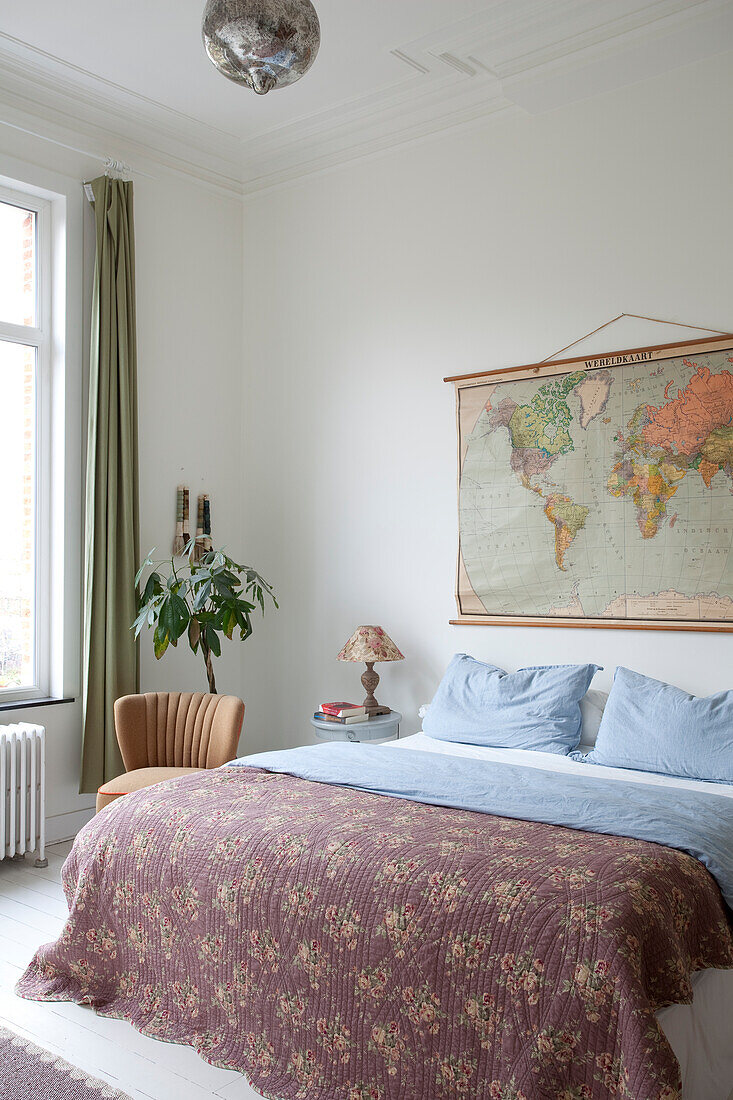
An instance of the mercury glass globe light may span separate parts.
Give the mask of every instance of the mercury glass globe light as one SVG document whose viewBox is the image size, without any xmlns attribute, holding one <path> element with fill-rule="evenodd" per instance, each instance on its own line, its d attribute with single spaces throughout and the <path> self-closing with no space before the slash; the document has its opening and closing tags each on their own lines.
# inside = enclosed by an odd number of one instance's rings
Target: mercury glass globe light
<svg viewBox="0 0 733 1100">
<path fill-rule="evenodd" d="M 317 56 L 320 43 L 320 26 L 318 16 L 310 0 L 207 0 L 203 16 L 202 34 L 206 51 L 211 61 L 221 73 L 234 82 L 245 85 L 260 95 L 293 83 L 306 73 Z"/>
</svg>

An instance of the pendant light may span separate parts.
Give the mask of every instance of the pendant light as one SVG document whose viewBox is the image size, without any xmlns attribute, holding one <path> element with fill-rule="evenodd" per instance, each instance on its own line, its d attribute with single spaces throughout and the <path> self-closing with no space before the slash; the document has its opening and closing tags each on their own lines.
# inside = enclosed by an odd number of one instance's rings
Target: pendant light
<svg viewBox="0 0 733 1100">
<path fill-rule="evenodd" d="M 204 10 L 202 32 L 206 52 L 217 69 L 232 81 L 246 86 L 259 95 L 294 83 L 306 73 L 315 59 L 320 45 L 320 26 L 318 16 L 310 0 L 208 0 Z"/>
</svg>

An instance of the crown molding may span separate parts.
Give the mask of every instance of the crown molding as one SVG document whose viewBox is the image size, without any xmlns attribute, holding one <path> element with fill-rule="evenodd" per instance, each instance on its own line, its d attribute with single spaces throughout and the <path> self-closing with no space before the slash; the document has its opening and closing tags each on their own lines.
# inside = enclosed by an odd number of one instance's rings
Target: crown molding
<svg viewBox="0 0 733 1100">
<path fill-rule="evenodd" d="M 505 93 L 512 101 L 532 114 L 540 114 L 566 104 L 637 83 L 733 49 L 733 6 L 729 0 L 695 0 L 691 5 L 674 0 L 664 0 L 654 5 L 658 17 L 653 20 L 614 20 L 607 28 L 608 34 L 601 34 L 597 28 L 590 29 L 582 35 L 571 35 L 561 43 L 497 65 Z"/>
<path fill-rule="evenodd" d="M 221 150 L 240 152 L 238 138 L 80 69 L 0 32 L 0 121 L 69 148 L 85 147 L 81 150 L 97 158 L 108 155 L 112 150 L 135 163 L 155 164 L 175 174 L 191 177 L 205 186 L 232 195 L 243 194 L 240 162 Z"/>
<path fill-rule="evenodd" d="M 526 0 L 519 5 L 511 0 L 503 0 L 488 13 L 483 13 L 455 27 L 452 33 L 432 35 L 401 47 L 406 54 L 439 58 L 447 53 L 460 56 L 485 52 L 491 57 L 490 71 L 500 79 L 518 75 L 562 59 L 573 65 L 573 55 L 602 43 L 615 43 L 615 48 L 624 49 L 624 37 L 633 37 L 637 40 L 658 34 L 665 23 L 677 19 L 690 22 L 729 6 L 729 0 L 654 0 L 650 3 L 617 2 L 615 11 L 610 5 L 599 5 L 596 0 L 558 0 L 551 5 L 541 0 Z"/>
<path fill-rule="evenodd" d="M 446 69 L 424 85 L 420 77 L 411 77 L 403 84 L 361 98 L 345 108 L 337 107 L 303 120 L 297 126 L 282 128 L 249 143 L 244 189 L 248 193 L 268 188 L 289 179 L 308 174 L 339 162 L 344 163 L 473 121 L 479 117 L 488 117 L 513 106 L 503 94 L 499 83 L 491 77 L 475 82 L 468 82 L 464 76 Z"/>
<path fill-rule="evenodd" d="M 612 6 L 591 0 L 498 0 L 488 9 L 430 35 L 393 47 L 394 79 L 389 85 L 248 139 L 214 127 L 0 32 L 0 121 L 97 157 L 114 154 L 141 168 L 143 164 L 186 177 L 229 198 L 250 195 L 441 132 L 514 111 L 539 113 L 569 101 L 585 98 L 733 47 L 733 5 L 727 0 L 615 0 Z"/>
<path fill-rule="evenodd" d="M 237 179 L 233 180 L 179 158 L 173 157 L 142 143 L 124 139 L 119 133 L 105 128 L 86 126 L 65 126 L 34 111 L 26 110 L 0 93 L 0 129 L 16 130 L 60 148 L 78 153 L 99 165 L 100 172 L 107 159 L 124 161 L 132 178 L 139 176 L 151 178 L 177 178 L 192 182 L 207 191 L 228 199 L 241 200 L 244 194 L 242 183 Z"/>
<path fill-rule="evenodd" d="M 507 117 L 513 113 L 523 113 L 513 104 L 504 100 L 490 104 L 482 103 L 473 110 L 459 109 L 453 113 L 411 124 L 401 129 L 396 129 L 388 134 L 380 133 L 370 139 L 365 137 L 363 129 L 357 141 L 353 138 L 347 149 L 334 134 L 331 138 L 333 148 L 329 151 L 324 149 L 325 143 L 321 144 L 317 154 L 286 167 L 276 167 L 269 171 L 249 178 L 243 185 L 244 194 L 250 196 L 276 189 L 300 179 L 314 176 L 363 159 L 369 159 L 397 148 L 424 142 L 440 134 L 465 128 L 489 118 Z"/>
<path fill-rule="evenodd" d="M 688 48 L 688 61 L 733 48 L 733 6 L 729 0 L 661 0 L 641 5 L 638 0 L 619 0 L 614 10 L 593 0 L 558 0 L 549 6 L 545 0 L 501 0 L 489 10 L 423 38 L 399 45 L 391 51 L 404 76 L 402 83 L 281 128 L 249 143 L 244 190 L 249 195 L 297 178 L 485 118 L 514 111 L 539 113 L 571 100 L 581 99 L 678 67 L 683 44 Z M 660 55 L 648 68 L 629 72 L 620 62 L 661 42 Z M 695 31 L 705 27 L 716 45 L 695 43 Z M 713 34 L 721 15 L 730 19 L 729 33 Z M 592 67 L 599 60 L 605 63 L 596 75 Z M 609 75 L 614 58 L 620 63 Z"/>
</svg>

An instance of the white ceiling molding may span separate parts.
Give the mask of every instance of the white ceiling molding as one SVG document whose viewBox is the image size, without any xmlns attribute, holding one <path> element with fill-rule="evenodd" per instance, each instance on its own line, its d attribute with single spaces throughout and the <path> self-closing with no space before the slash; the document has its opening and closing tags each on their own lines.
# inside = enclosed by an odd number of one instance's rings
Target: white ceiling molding
<svg viewBox="0 0 733 1100">
<path fill-rule="evenodd" d="M 245 180 L 245 191 L 252 192 L 346 161 L 484 117 L 518 108 L 535 114 L 575 99 L 582 99 L 733 48 L 733 6 L 729 0 L 617 0 L 611 5 L 593 0 L 500 0 L 491 9 L 431 36 L 402 44 L 391 52 L 407 71 L 403 84 L 279 129 L 248 144 L 251 164 L 260 170 Z"/>
<path fill-rule="evenodd" d="M 191 176 L 226 192 L 242 194 L 241 165 L 221 155 L 221 150 L 236 147 L 237 138 L 210 129 L 197 121 L 92 75 L 0 33 L 0 120 L 64 145 L 86 143 L 92 155 L 100 155 L 98 151 L 118 147 L 126 159 L 152 161 L 175 172 Z"/>
<path fill-rule="evenodd" d="M 387 51 L 394 63 L 394 81 L 365 95 L 311 112 L 295 121 L 246 138 L 114 83 L 11 36 L 0 33 L 0 120 L 58 142 L 118 153 L 133 164 L 152 162 L 230 195 L 249 194 L 475 120 L 519 109 L 533 114 L 617 88 L 733 48 L 733 5 L 730 0 L 612 0 L 495 0 L 485 11 L 416 40 L 399 43 Z"/>
</svg>

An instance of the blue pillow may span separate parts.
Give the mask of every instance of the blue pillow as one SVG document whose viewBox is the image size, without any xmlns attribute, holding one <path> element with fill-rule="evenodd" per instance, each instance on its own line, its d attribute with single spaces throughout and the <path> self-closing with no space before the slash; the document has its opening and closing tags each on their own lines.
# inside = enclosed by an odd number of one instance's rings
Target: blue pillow
<svg viewBox="0 0 733 1100">
<path fill-rule="evenodd" d="M 592 752 L 581 759 L 588 763 L 646 771 L 680 777 L 733 783 L 733 691 L 722 692 L 706 697 L 695 697 L 676 687 L 647 677 L 623 667 L 618 667 Z"/>
<path fill-rule="evenodd" d="M 467 744 L 543 751 L 565 755 L 577 746 L 580 737 L 581 715 L 579 704 L 600 666 L 594 664 L 533 667 L 509 673 L 495 666 L 480 662 L 465 654 L 456 654 L 451 661 L 424 719 L 423 731 L 433 738 Z"/>
</svg>

